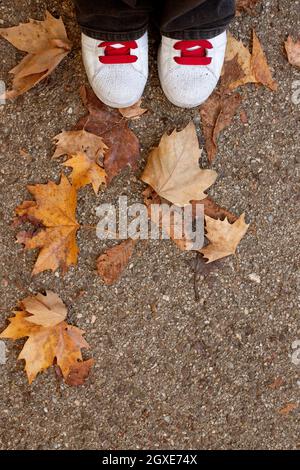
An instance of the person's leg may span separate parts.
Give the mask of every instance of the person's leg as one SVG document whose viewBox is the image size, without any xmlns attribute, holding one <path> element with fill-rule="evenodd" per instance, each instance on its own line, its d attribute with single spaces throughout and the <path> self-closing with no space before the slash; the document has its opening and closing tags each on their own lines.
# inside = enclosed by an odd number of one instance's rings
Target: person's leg
<svg viewBox="0 0 300 470">
<path fill-rule="evenodd" d="M 78 22 L 82 29 L 82 44 L 83 60 L 89 81 L 94 91 L 101 101 L 112 107 L 129 107 L 139 100 L 142 95 L 148 76 L 148 45 L 147 30 L 151 0 L 74 0 L 77 14 Z"/>
<path fill-rule="evenodd" d="M 226 30 L 235 13 L 235 0 L 187 0 L 183 2 L 177 0 L 166 0 L 164 9 L 160 19 L 161 30 L 163 36 L 159 56 L 159 74 L 164 92 L 171 102 L 182 107 L 192 107 L 200 105 L 208 98 L 215 88 L 220 76 L 224 60 L 226 45 Z"/>
<path fill-rule="evenodd" d="M 131 0 L 74 0 L 78 22 L 84 34 L 95 39 L 110 41 L 126 41 L 139 39 L 147 30 L 149 18 L 149 14 L 151 7 L 151 0 L 145 0 L 139 1 Z"/>
</svg>

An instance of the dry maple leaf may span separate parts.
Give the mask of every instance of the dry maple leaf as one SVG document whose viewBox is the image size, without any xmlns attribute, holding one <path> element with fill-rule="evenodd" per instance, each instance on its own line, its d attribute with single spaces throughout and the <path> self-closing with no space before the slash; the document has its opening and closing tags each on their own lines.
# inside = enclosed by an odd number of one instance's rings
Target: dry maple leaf
<svg viewBox="0 0 300 470">
<path fill-rule="evenodd" d="M 30 19 L 28 23 L 13 27 L 0 29 L 0 35 L 6 39 L 18 49 L 28 53 L 23 59 L 11 72 L 14 76 L 12 90 L 8 91 L 4 96 L 8 99 L 12 99 L 26 92 L 48 76 L 59 64 L 71 50 L 71 44 L 67 37 L 65 28 L 62 19 L 56 19 L 47 11 L 44 22 Z"/>
<path fill-rule="evenodd" d="M 142 100 L 141 98 L 138 102 L 131 106 L 126 108 L 119 108 L 119 112 L 120 112 L 122 116 L 128 119 L 136 119 L 140 117 L 141 115 L 145 114 L 148 110 L 144 108 L 141 107 Z"/>
<path fill-rule="evenodd" d="M 53 182 L 28 186 L 29 192 L 35 197 L 35 201 L 26 201 L 16 209 L 17 215 L 38 221 L 44 228 L 25 242 L 25 248 L 30 249 L 41 248 L 39 255 L 33 270 L 33 275 L 37 274 L 48 269 L 54 271 L 61 266 L 65 272 L 69 266 L 77 264 L 78 253 L 78 249 L 76 241 L 76 234 L 79 227 L 75 217 L 77 202 L 77 197 L 75 188 L 70 184 L 66 176 L 62 175 L 61 181 L 58 185 Z"/>
<path fill-rule="evenodd" d="M 10 325 L 1 333 L 0 338 L 6 338 L 16 340 L 24 337 L 28 338 L 18 358 L 25 360 L 25 368 L 30 384 L 36 378 L 37 374 L 50 367 L 55 363 L 60 367 L 64 378 L 68 377 L 73 367 L 77 365 L 78 361 L 82 361 L 81 349 L 90 347 L 82 335 L 82 331 L 76 327 L 69 325 L 64 321 L 50 325 L 50 319 L 53 312 L 48 308 L 43 310 L 40 308 L 38 312 L 38 321 L 45 325 L 49 324 L 49 326 L 43 326 L 32 322 L 33 316 L 24 309 L 25 305 L 24 301 L 19 304 L 23 310 L 15 312 L 15 316 L 9 319 Z M 46 299 L 42 299 L 43 295 L 38 297 L 38 303 L 49 304 L 54 300 L 58 304 L 58 298 L 54 299 L 50 293 L 50 298 Z M 30 299 L 25 299 L 27 304 Z"/>
<path fill-rule="evenodd" d="M 54 158 L 60 157 L 62 155 L 68 155 L 69 159 L 63 165 L 74 169 L 71 174 L 72 183 L 76 189 L 78 189 L 91 183 L 96 195 L 100 187 L 106 183 L 106 173 L 100 164 L 100 160 L 103 160 L 105 151 L 107 150 L 107 146 L 104 143 L 102 138 L 96 135 L 89 133 L 84 130 L 76 131 L 63 132 L 55 137 L 54 140 L 56 143 L 57 147 L 53 157 Z"/>
<path fill-rule="evenodd" d="M 294 66 L 300 67 L 300 39 L 296 42 L 294 42 L 290 35 L 285 42 L 285 48 L 287 55 L 289 63 Z"/>
<path fill-rule="evenodd" d="M 229 95 L 223 95 L 219 92 L 214 92 L 209 98 L 200 108 L 200 113 L 202 120 L 204 138 L 209 162 L 213 161 L 217 153 L 217 140 L 220 132 L 229 126 L 242 100 L 241 94 L 236 93 Z"/>
<path fill-rule="evenodd" d="M 253 29 L 253 40 L 252 55 L 241 41 L 236 40 L 229 32 L 225 58 L 225 63 L 222 75 L 222 82 L 225 81 L 229 90 L 233 90 L 242 85 L 249 83 L 258 83 L 268 87 L 273 91 L 277 89 L 277 84 L 273 79 L 264 53 L 255 31 Z M 229 70 L 232 76 L 230 81 L 225 77 L 226 69 L 226 63 L 231 61 L 231 67 L 227 67 L 227 73 Z M 237 63 L 232 62 L 237 57 Z"/>
<path fill-rule="evenodd" d="M 208 264 L 214 261 L 225 257 L 235 253 L 237 246 L 246 233 L 249 226 L 245 222 L 245 215 L 243 214 L 231 225 L 226 218 L 222 221 L 213 219 L 208 216 L 205 216 L 206 228 L 206 237 L 210 242 L 210 244 L 200 250 L 203 256 L 208 259 Z"/>
<path fill-rule="evenodd" d="M 111 285 L 115 283 L 120 277 L 122 273 L 126 267 L 133 253 L 136 242 L 136 240 L 128 239 L 117 245 L 107 250 L 101 255 L 99 257 L 97 261 L 97 265 L 98 273 L 106 285 Z"/>
<path fill-rule="evenodd" d="M 88 115 L 80 119 L 74 129 L 79 130 L 83 129 L 88 132 L 96 135 L 102 138 L 108 149 L 105 153 L 104 158 L 104 168 L 107 174 L 108 182 L 109 182 L 124 169 L 129 165 L 134 171 L 137 167 L 137 162 L 140 156 L 140 149 L 138 139 L 128 126 L 127 120 L 123 118 L 116 109 L 111 109 L 99 100 L 90 88 L 81 87 L 81 97 L 88 111 Z"/>
<path fill-rule="evenodd" d="M 106 179 L 107 175 L 105 171 L 96 161 L 92 161 L 85 153 L 80 153 L 73 155 L 64 164 L 64 166 L 71 167 L 73 170 L 70 177 L 73 185 L 77 190 L 89 184 L 91 184 L 96 195 L 97 194 L 101 186 L 106 184 Z"/>
<path fill-rule="evenodd" d="M 191 200 L 202 199 L 206 196 L 204 192 L 214 183 L 217 177 L 217 173 L 212 170 L 204 170 L 199 168 L 199 161 L 201 153 L 194 123 L 190 122 L 186 128 L 179 132 L 175 130 L 170 135 L 164 134 L 160 142 L 159 146 L 153 149 L 148 159 L 146 167 L 141 177 L 142 181 L 150 185 L 156 192 L 160 196 L 178 206 L 184 206 L 189 204 Z"/>
</svg>

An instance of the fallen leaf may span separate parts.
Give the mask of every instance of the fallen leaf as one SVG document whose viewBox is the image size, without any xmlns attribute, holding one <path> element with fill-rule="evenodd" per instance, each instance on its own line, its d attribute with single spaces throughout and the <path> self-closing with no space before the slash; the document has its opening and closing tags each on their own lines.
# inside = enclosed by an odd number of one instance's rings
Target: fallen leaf
<svg viewBox="0 0 300 470">
<path fill-rule="evenodd" d="M 236 7 L 237 14 L 239 15 L 243 12 L 246 12 L 251 13 L 254 8 L 258 3 L 261 0 L 237 0 Z"/>
<path fill-rule="evenodd" d="M 233 35 L 228 34 L 228 39 L 225 58 L 225 62 L 222 74 L 223 87 L 233 90 L 242 85 L 249 83 L 258 83 L 268 87 L 273 91 L 277 90 L 278 85 L 273 79 L 264 53 L 255 31 L 253 29 L 253 40 L 252 55 L 242 42 L 235 39 Z M 232 75 L 230 80 L 226 76 L 226 71 Z M 228 66 L 227 62 L 231 62 L 231 66 Z M 234 60 L 236 56 L 237 61 Z"/>
<path fill-rule="evenodd" d="M 242 100 L 241 94 L 236 93 L 229 95 L 223 95 L 219 92 L 214 92 L 209 98 L 200 108 L 200 113 L 202 121 L 204 138 L 209 162 L 214 160 L 217 153 L 217 139 L 222 130 L 229 126 Z"/>
<path fill-rule="evenodd" d="M 46 295 L 38 294 L 35 296 L 30 296 L 24 299 L 20 304 L 23 310 L 30 314 L 25 320 L 29 322 L 41 326 L 47 327 L 51 327 L 56 325 L 66 319 L 67 313 L 67 309 L 62 301 L 56 293 L 47 290 Z"/>
<path fill-rule="evenodd" d="M 73 185 L 77 190 L 91 183 L 95 194 L 97 194 L 101 186 L 106 184 L 106 179 L 107 175 L 105 171 L 96 161 L 92 161 L 85 153 L 79 153 L 74 155 L 64 163 L 64 166 L 71 167 L 73 170 L 70 177 Z"/>
<path fill-rule="evenodd" d="M 91 89 L 82 86 L 81 91 L 81 97 L 88 111 L 88 115 L 80 119 L 74 130 L 79 130 L 83 129 L 88 132 L 96 135 L 102 138 L 108 149 L 105 153 L 104 158 L 104 168 L 107 174 L 108 183 L 117 175 L 129 165 L 134 171 L 137 167 L 137 162 L 140 156 L 139 141 L 135 135 L 128 126 L 128 122 L 120 116 L 118 110 L 110 108 L 100 101 Z"/>
<path fill-rule="evenodd" d="M 55 152 L 52 158 L 56 159 L 57 158 L 66 155 L 72 155 L 78 153 L 83 153 L 87 155 L 91 160 L 103 159 L 104 154 L 107 149 L 107 147 L 104 143 L 102 138 L 94 134 L 87 132 L 84 130 L 80 130 L 78 131 L 66 131 L 59 134 L 55 136 L 53 140 L 56 146 Z"/>
<path fill-rule="evenodd" d="M 192 205 L 194 206 L 198 204 L 203 204 L 204 206 L 204 214 L 214 219 L 219 219 L 223 220 L 226 218 L 231 224 L 235 222 L 238 218 L 238 217 L 223 207 L 222 207 L 215 202 L 212 198 L 208 197 L 204 199 L 199 201 L 192 201 Z"/>
<path fill-rule="evenodd" d="M 290 35 L 285 42 L 285 48 L 287 55 L 289 63 L 294 66 L 300 67 L 300 40 L 294 42 Z"/>
<path fill-rule="evenodd" d="M 294 403 L 289 403 L 279 410 L 278 411 L 279 414 L 283 415 L 287 415 L 292 411 L 298 408 L 298 405 Z"/>
<path fill-rule="evenodd" d="M 234 254 L 239 243 L 246 233 L 249 226 L 245 222 L 245 216 L 243 213 L 236 222 L 230 224 L 226 217 L 223 221 L 214 219 L 208 216 L 205 216 L 206 228 L 206 238 L 209 240 L 210 244 L 201 249 L 200 252 L 208 261 L 206 262 L 210 263 L 214 261 L 225 257 Z"/>
<path fill-rule="evenodd" d="M 66 379 L 65 380 L 66 384 L 70 386 L 79 386 L 84 384 L 86 380 L 90 373 L 90 371 L 94 364 L 94 359 L 90 359 L 88 360 L 76 363 L 75 365 L 71 366 L 70 371 Z"/>
<path fill-rule="evenodd" d="M 25 248 L 30 249 L 41 248 L 40 252 L 33 270 L 33 275 L 37 274 L 48 269 L 54 271 L 61 266 L 65 272 L 68 267 L 77 263 L 78 253 L 78 249 L 76 241 L 76 234 L 79 227 L 75 217 L 77 202 L 77 197 L 75 188 L 70 184 L 66 176 L 62 175 L 60 183 L 58 185 L 53 182 L 28 186 L 29 192 L 35 197 L 35 201 L 26 201 L 17 208 L 16 212 L 18 216 L 39 222 L 44 228 L 25 242 Z"/>
<path fill-rule="evenodd" d="M 9 319 L 10 325 L 1 333 L 0 338 L 6 338 L 16 340 L 24 337 L 28 338 L 18 358 L 25 360 L 25 368 L 30 385 L 37 375 L 37 374 L 55 364 L 60 367 L 62 374 L 65 379 L 69 376 L 71 370 L 82 358 L 81 349 L 90 347 L 83 337 L 83 332 L 76 327 L 69 325 L 64 321 L 47 326 L 38 325 L 32 322 L 32 315 L 23 309 L 25 306 L 24 301 L 19 304 L 23 310 L 15 312 L 15 316 Z M 36 317 L 38 321 L 44 324 L 48 324 L 51 316 L 48 308 L 42 310 L 40 306 Z M 59 298 L 51 296 L 46 300 L 48 307 L 54 300 L 61 310 L 63 305 Z M 37 300 L 40 305 L 41 295 Z M 43 298 L 43 303 L 45 306 L 45 298 Z M 35 304 L 34 309 L 38 307 Z M 24 300 L 28 303 L 28 299 Z"/>
<path fill-rule="evenodd" d="M 97 265 L 98 273 L 106 285 L 111 285 L 115 283 L 120 277 L 122 273 L 126 267 L 133 253 L 136 242 L 136 240 L 128 239 L 117 245 L 107 250 L 99 257 L 97 261 Z"/>
<path fill-rule="evenodd" d="M 143 193 L 144 203 L 147 207 L 149 220 L 158 227 L 160 231 L 159 233 L 161 237 L 167 235 L 177 246 L 182 251 L 192 250 L 195 242 L 189 238 L 185 230 L 182 214 L 180 213 L 178 217 L 170 202 L 162 198 L 161 198 L 149 185 Z M 196 204 L 191 205 L 192 214 L 195 219 L 196 213 Z M 169 210 L 164 211 L 164 207 Z"/>
<path fill-rule="evenodd" d="M 107 147 L 104 143 L 102 138 L 96 135 L 89 133 L 84 130 L 79 131 L 75 131 L 63 132 L 55 137 L 54 140 L 57 146 L 53 158 L 57 158 L 63 155 L 68 155 L 69 159 L 63 165 L 74 169 L 71 174 L 72 185 L 77 189 L 79 189 L 91 183 L 96 195 L 100 187 L 106 183 L 107 174 L 100 164 L 100 160 L 103 161 L 104 155 Z"/>
<path fill-rule="evenodd" d="M 18 49 L 28 53 L 16 67 L 10 71 L 14 76 L 12 89 L 5 93 L 5 98 L 12 99 L 24 93 L 46 78 L 59 64 L 71 50 L 71 43 L 68 39 L 62 19 L 55 19 L 47 10 L 44 22 L 30 19 L 28 23 L 9 28 L 0 28 L 0 35 L 3 37 Z"/>
<path fill-rule="evenodd" d="M 180 206 L 184 206 L 189 204 L 191 200 L 202 199 L 206 197 L 205 191 L 214 183 L 217 177 L 217 173 L 212 170 L 204 170 L 199 168 L 199 160 L 201 156 L 201 152 L 194 124 L 191 121 L 186 128 L 179 132 L 175 130 L 170 135 L 164 134 L 160 142 L 159 146 L 153 149 L 148 159 L 146 167 L 141 177 L 142 181 L 148 184 L 155 190 L 157 194 L 176 205 Z"/>
<path fill-rule="evenodd" d="M 147 109 L 141 107 L 142 98 L 139 101 L 132 106 L 125 108 L 119 108 L 119 112 L 120 112 L 122 116 L 128 119 L 136 119 L 148 111 Z"/>
</svg>

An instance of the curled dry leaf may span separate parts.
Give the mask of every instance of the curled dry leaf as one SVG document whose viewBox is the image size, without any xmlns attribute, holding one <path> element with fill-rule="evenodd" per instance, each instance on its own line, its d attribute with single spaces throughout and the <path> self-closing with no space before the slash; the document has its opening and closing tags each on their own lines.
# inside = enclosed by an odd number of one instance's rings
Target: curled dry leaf
<svg viewBox="0 0 300 470">
<path fill-rule="evenodd" d="M 65 381 L 69 386 L 79 386 L 84 384 L 90 373 L 92 367 L 93 367 L 94 363 L 94 359 L 90 359 L 88 360 L 79 362 L 70 367 L 70 371 Z"/>
<path fill-rule="evenodd" d="M 103 161 L 105 151 L 107 150 L 107 146 L 104 143 L 102 138 L 96 135 L 89 133 L 84 130 L 76 131 L 63 132 L 55 137 L 54 140 L 57 146 L 53 158 L 57 158 L 63 155 L 68 155 L 69 159 L 63 165 L 74 169 L 71 174 L 72 185 L 77 189 L 81 188 L 91 183 L 95 193 L 97 194 L 101 186 L 105 184 L 107 175 L 105 171 L 100 164 L 100 160 Z"/>
<path fill-rule="evenodd" d="M 46 270 L 50 270 L 54 271 L 59 267 L 66 271 L 68 267 L 77 263 L 78 253 L 78 249 L 76 241 L 76 234 L 79 227 L 75 217 L 77 202 L 77 197 L 75 188 L 70 184 L 66 176 L 62 175 L 61 181 L 58 185 L 53 182 L 49 182 L 46 184 L 39 184 L 32 186 L 28 186 L 29 192 L 35 197 L 35 201 L 26 201 L 16 209 L 17 215 L 24 219 L 33 220 L 37 221 L 44 227 L 37 233 L 25 241 L 25 248 L 30 249 L 41 248 L 40 252 L 33 270 L 34 275 Z"/>
<path fill-rule="evenodd" d="M 128 239 L 117 245 L 107 250 L 99 257 L 97 261 L 97 265 L 98 273 L 106 285 L 111 285 L 115 283 L 120 277 L 122 273 L 126 267 L 133 253 L 136 242 L 136 240 Z"/>
<path fill-rule="evenodd" d="M 120 112 L 122 116 L 128 119 L 136 119 L 148 111 L 147 109 L 141 107 L 142 99 L 139 100 L 139 101 L 132 106 L 125 108 L 119 108 L 119 112 Z"/>
<path fill-rule="evenodd" d="M 245 217 L 243 213 L 233 224 L 230 224 L 226 217 L 223 221 L 214 219 L 207 216 L 205 216 L 206 228 L 207 233 L 205 237 L 209 240 L 210 244 L 200 250 L 203 256 L 208 259 L 208 264 L 214 261 L 225 257 L 235 253 L 237 246 L 246 233 L 249 226 L 245 222 Z"/>
<path fill-rule="evenodd" d="M 48 293 L 46 299 L 42 296 L 37 296 L 37 304 L 31 302 L 27 299 L 19 304 L 23 310 L 15 311 L 15 316 L 9 319 L 10 325 L 1 333 L 0 338 L 6 338 L 16 340 L 24 337 L 28 337 L 18 359 L 25 359 L 25 368 L 30 384 L 36 378 L 37 374 L 52 366 L 55 362 L 60 368 L 63 376 L 66 379 L 69 375 L 73 367 L 77 365 L 78 361 L 82 361 L 81 349 L 90 347 L 83 337 L 83 332 L 76 327 L 69 325 L 64 321 L 57 323 L 58 317 L 52 322 L 50 321 L 53 311 L 52 309 L 54 304 L 62 316 L 63 305 L 59 298 L 54 294 Z M 31 310 L 36 310 L 33 316 L 25 310 L 25 302 L 28 306 L 28 301 Z M 41 324 L 37 324 L 32 321 L 34 317 Z M 46 309 L 41 307 L 41 302 Z"/>
<path fill-rule="evenodd" d="M 184 206 L 189 204 L 191 200 L 202 199 L 206 196 L 204 192 L 214 183 L 217 177 L 217 173 L 212 170 L 204 170 L 199 168 L 199 160 L 201 156 L 201 152 L 194 124 L 191 121 L 186 128 L 179 132 L 174 130 L 171 135 L 165 134 L 162 138 L 158 147 L 154 148 L 150 154 L 146 167 L 141 177 L 142 181 L 150 185 L 156 192 L 160 196 L 178 206 Z"/>
<path fill-rule="evenodd" d="M 137 167 L 137 162 L 140 156 L 140 149 L 138 139 L 128 126 L 128 122 L 120 116 L 118 110 L 110 108 L 100 101 L 91 89 L 82 86 L 81 91 L 81 97 L 88 111 L 88 115 L 80 119 L 75 128 L 77 130 L 83 130 L 96 135 L 102 138 L 104 143 L 108 148 L 104 156 L 104 168 L 106 172 L 108 183 L 124 169 L 129 165 L 134 171 Z"/>
<path fill-rule="evenodd" d="M 292 36 L 288 36 L 287 40 L 285 42 L 285 48 L 287 55 L 289 63 L 294 66 L 300 67 L 300 38 L 299 40 L 295 42 L 291 37 Z"/>
<path fill-rule="evenodd" d="M 26 92 L 48 76 L 59 64 L 71 50 L 71 43 L 68 39 L 62 19 L 56 19 L 47 11 L 44 22 L 30 19 L 28 23 L 13 27 L 0 29 L 0 35 L 20 50 L 28 53 L 18 65 L 9 72 L 14 75 L 13 84 L 13 88 L 4 95 L 8 99 L 12 99 Z"/>
<path fill-rule="evenodd" d="M 252 55 L 241 41 L 236 40 L 229 32 L 228 36 L 228 40 L 225 58 L 225 64 L 223 69 L 222 78 L 223 88 L 225 83 L 228 90 L 233 90 L 242 85 L 249 83 L 257 83 L 268 87 L 274 91 L 277 89 L 277 84 L 273 79 L 264 53 L 255 31 L 253 31 L 253 40 Z M 230 80 L 226 77 L 226 73 L 230 75 Z M 230 65 L 227 64 L 231 61 Z"/>
<path fill-rule="evenodd" d="M 217 153 L 217 140 L 220 132 L 229 126 L 242 100 L 241 94 L 236 93 L 228 95 L 224 95 L 219 92 L 214 92 L 209 98 L 200 108 L 200 113 L 202 120 L 204 138 L 209 162 L 214 160 Z"/>
</svg>

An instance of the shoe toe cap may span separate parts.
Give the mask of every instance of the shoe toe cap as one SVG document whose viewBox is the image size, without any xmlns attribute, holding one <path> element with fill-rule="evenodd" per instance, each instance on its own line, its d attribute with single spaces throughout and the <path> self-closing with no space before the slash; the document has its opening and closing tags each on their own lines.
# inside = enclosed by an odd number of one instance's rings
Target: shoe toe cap
<svg viewBox="0 0 300 470">
<path fill-rule="evenodd" d="M 131 106 L 137 102 L 142 96 L 146 82 L 146 78 L 141 73 L 134 69 L 131 69 L 120 66 L 116 67 L 112 66 L 110 67 L 106 67 L 96 73 L 91 82 L 94 91 L 101 101 L 110 106 L 118 108 Z"/>
<path fill-rule="evenodd" d="M 192 67 L 184 69 L 184 73 L 182 70 L 172 70 L 163 81 L 164 92 L 170 101 L 177 106 L 187 108 L 197 107 L 207 100 L 214 90 L 217 84 L 217 80 L 210 70 L 207 69 L 199 71 L 195 71 Z"/>
</svg>

